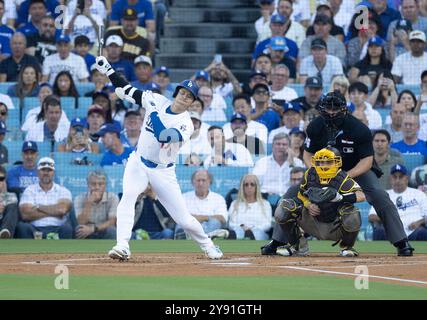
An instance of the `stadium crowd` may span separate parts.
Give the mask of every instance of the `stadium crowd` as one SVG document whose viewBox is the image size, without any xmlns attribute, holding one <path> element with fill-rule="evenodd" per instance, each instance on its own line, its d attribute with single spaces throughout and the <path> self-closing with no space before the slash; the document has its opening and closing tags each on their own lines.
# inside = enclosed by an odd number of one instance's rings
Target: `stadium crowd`
<svg viewBox="0 0 427 320">
<path fill-rule="evenodd" d="M 303 152 L 307 124 L 319 114 L 316 109 L 324 93 L 338 90 L 346 97 L 349 112 L 372 130 L 376 162 L 384 172 L 381 182 L 393 197 L 408 235 L 415 233 L 414 240 L 426 240 L 427 198 L 427 0 L 366 0 L 360 3 L 354 0 L 259 0 L 260 16 L 254 23 L 257 36 L 252 56 L 252 68 L 248 79 L 238 79 L 223 61 L 215 59 L 202 70 L 194 70 L 193 78 L 199 87 L 198 96 L 189 111 L 195 129 L 189 142 L 181 148 L 177 166 L 192 169 L 191 186 L 182 189 L 190 210 L 211 237 L 266 240 L 271 236 L 274 209 L 289 187 L 300 182 L 304 174 Z M 111 192 L 108 171 L 110 167 L 122 168 L 136 145 L 145 115 L 144 108 L 119 100 L 108 78 L 94 68 L 95 59 L 100 49 L 116 71 L 135 87 L 172 98 L 174 87 L 169 66 L 155 65 L 155 55 L 160 52 L 159 43 L 172 1 L 112 0 L 0 0 L 0 113 L 0 165 L 0 231 L 0 238 L 79 238 L 114 239 L 116 210 L 121 192 Z M 138 198 L 133 239 L 169 239 L 185 237 L 150 189 Z M 84 177 L 87 181 L 76 192 L 66 187 L 74 183 L 75 167 L 89 167 Z M 245 169 L 228 190 L 222 183 L 235 168 Z M 384 239 L 380 221 L 371 210 L 369 221 L 375 225 L 375 239 Z M 366 7 L 366 24 L 358 24 L 360 12 L 355 9 L 358 4 Z M 66 4 L 67 10 L 61 20 L 55 8 Z M 106 26 L 103 41 L 99 43 L 101 27 Z"/>
</svg>

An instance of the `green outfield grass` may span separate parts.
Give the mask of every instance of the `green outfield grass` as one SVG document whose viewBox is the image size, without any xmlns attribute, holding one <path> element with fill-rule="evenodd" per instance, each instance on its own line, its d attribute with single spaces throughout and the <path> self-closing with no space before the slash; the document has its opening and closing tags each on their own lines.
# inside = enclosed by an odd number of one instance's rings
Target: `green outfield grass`
<svg viewBox="0 0 427 320">
<path fill-rule="evenodd" d="M 159 276 L 76 276 L 70 275 L 70 290 L 56 290 L 53 285 L 56 275 L 52 272 L 52 276 L 42 275 L 10 275 L 0 274 L 0 299 L 174 299 L 226 299 L 329 299 L 427 299 L 427 288 L 370 281 L 369 290 L 355 290 L 354 279 L 325 275 L 285 276 L 272 276 L 267 273 L 262 277 L 234 276 L 183 276 L 179 277 Z M 114 241 L 90 240 L 59 240 L 1 240 L 0 245 L 0 264 L 2 254 L 51 253 L 99 253 L 104 254 L 114 245 Z M 201 252 L 193 241 L 136 241 L 131 244 L 133 253 L 192 252 Z M 225 253 L 259 253 L 259 247 L 266 242 L 254 241 L 217 241 Z M 362 253 L 395 253 L 394 247 L 386 242 L 359 242 L 356 247 Z M 336 253 L 338 249 L 330 246 L 331 242 L 310 241 L 311 252 L 327 252 Z M 427 243 L 413 243 L 417 253 L 427 253 Z"/>
</svg>

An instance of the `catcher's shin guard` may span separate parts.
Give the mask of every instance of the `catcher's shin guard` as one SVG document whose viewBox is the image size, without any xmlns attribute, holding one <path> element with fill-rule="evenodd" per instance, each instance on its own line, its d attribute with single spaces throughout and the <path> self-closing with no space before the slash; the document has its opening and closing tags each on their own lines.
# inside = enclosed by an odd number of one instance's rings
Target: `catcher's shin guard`
<svg viewBox="0 0 427 320">
<path fill-rule="evenodd" d="M 278 204 L 277 208 L 275 212 L 275 218 L 276 222 L 280 224 L 284 224 L 288 222 L 290 220 L 295 220 L 300 216 L 303 205 L 301 201 L 297 198 L 292 198 L 288 199 L 281 199 Z"/>
<path fill-rule="evenodd" d="M 340 247 L 344 248 L 347 247 L 353 247 L 356 241 L 361 225 L 361 218 L 359 209 L 353 205 L 346 204 L 338 208 L 339 220 L 339 226 L 341 230 L 342 236 L 340 243 Z"/>
</svg>

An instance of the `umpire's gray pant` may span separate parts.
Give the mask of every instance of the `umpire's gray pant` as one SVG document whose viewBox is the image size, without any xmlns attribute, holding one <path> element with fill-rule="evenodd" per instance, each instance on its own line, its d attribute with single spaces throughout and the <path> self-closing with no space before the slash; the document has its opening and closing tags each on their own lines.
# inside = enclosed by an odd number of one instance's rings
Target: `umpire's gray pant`
<svg viewBox="0 0 427 320">
<path fill-rule="evenodd" d="M 407 239 L 405 232 L 396 207 L 390 199 L 388 193 L 383 190 L 379 183 L 378 179 L 373 171 L 369 170 L 369 171 L 354 179 L 360 186 L 365 194 L 368 203 L 374 207 L 376 212 L 383 223 L 387 239 L 394 244 L 402 240 Z M 284 243 L 288 243 L 287 237 L 280 224 L 275 223 L 273 231 L 272 239 Z M 296 197 L 300 186 L 291 186 L 283 197 L 288 198 Z"/>
</svg>

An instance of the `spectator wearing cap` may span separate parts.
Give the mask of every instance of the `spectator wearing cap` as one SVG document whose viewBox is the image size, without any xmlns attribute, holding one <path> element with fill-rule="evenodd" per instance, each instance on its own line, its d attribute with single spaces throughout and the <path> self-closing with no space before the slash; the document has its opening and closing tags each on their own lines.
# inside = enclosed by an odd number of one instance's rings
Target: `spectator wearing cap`
<svg viewBox="0 0 427 320">
<path fill-rule="evenodd" d="M 299 48 L 306 37 L 305 29 L 302 25 L 293 18 L 294 9 L 293 7 L 294 5 L 292 0 L 279 0 L 277 6 L 277 10 L 278 14 L 284 17 L 286 21 L 285 26 L 285 31 L 284 35 L 288 38 L 292 40 L 296 43 Z"/>
<path fill-rule="evenodd" d="M 90 41 L 88 37 L 84 35 L 79 35 L 74 38 L 74 49 L 76 54 L 82 57 L 85 61 L 87 68 L 88 72 L 91 73 L 91 66 L 94 65 L 96 59 L 93 55 L 89 53 L 90 47 Z"/>
<path fill-rule="evenodd" d="M 284 133 L 279 133 L 273 138 L 272 149 L 272 154 L 262 158 L 257 161 L 252 172 L 252 173 L 258 177 L 261 185 L 261 192 L 265 193 L 274 194 L 281 196 L 287 191 L 290 186 L 290 172 L 293 166 L 298 166 L 302 167 L 304 166 L 302 161 L 294 156 L 289 150 L 290 144 L 290 139 L 288 135 Z"/>
<path fill-rule="evenodd" d="M 378 36 L 372 36 L 369 40 L 366 54 L 363 59 L 355 64 L 350 70 L 349 75 L 349 79 L 351 82 L 360 81 L 368 84 L 372 84 L 376 77 L 381 73 L 385 71 L 391 71 L 392 64 L 386 57 L 385 45 L 385 41 Z"/>
<path fill-rule="evenodd" d="M 282 64 L 278 64 L 273 67 L 272 72 L 272 78 L 271 89 L 272 99 L 277 99 L 289 101 L 299 98 L 295 90 L 287 86 L 289 79 L 290 74 L 289 69 L 286 65 Z"/>
<path fill-rule="evenodd" d="M 301 84 L 305 83 L 306 79 L 310 77 L 316 76 L 322 79 L 323 84 L 330 84 L 335 76 L 339 76 L 344 75 L 343 68 L 341 61 L 336 57 L 332 55 L 328 54 L 328 49 L 325 41 L 321 38 L 317 38 L 312 40 L 311 47 L 311 55 L 308 56 L 302 59 L 299 71 L 299 80 Z"/>
<path fill-rule="evenodd" d="M 124 119 L 124 129 L 121 133 L 120 138 L 122 142 L 125 147 L 136 148 L 141 131 L 141 128 L 143 123 L 143 119 L 139 111 L 134 110 L 130 110 L 125 113 Z"/>
<path fill-rule="evenodd" d="M 395 57 L 410 50 L 409 37 L 409 33 L 413 30 L 419 30 L 425 33 L 427 32 L 427 18 L 420 15 L 420 6 L 418 0 L 401 0 L 401 9 L 402 19 L 393 21 L 389 25 L 387 33 L 387 40 L 389 47 L 390 59 L 393 61 Z"/>
<path fill-rule="evenodd" d="M 121 56 L 124 44 L 122 38 L 117 35 L 112 35 L 107 38 L 106 43 L 106 57 L 109 62 L 114 69 L 129 82 L 135 80 L 134 67 L 132 63 L 127 60 L 123 59 Z"/>
<path fill-rule="evenodd" d="M 45 16 L 52 16 L 56 18 L 58 14 L 54 10 L 60 5 L 59 1 L 55 0 L 24 0 L 19 4 L 17 12 L 17 19 L 15 25 L 19 28 L 25 26 L 29 26 L 27 21 L 33 21 L 34 17 L 36 21 Z M 39 28 L 39 24 L 35 23 L 31 32 L 29 33 L 36 32 Z M 38 28 L 35 27 L 38 26 Z"/>
<path fill-rule="evenodd" d="M 38 183 L 38 178 L 36 165 L 38 156 L 38 147 L 36 142 L 32 141 L 25 141 L 22 146 L 22 164 L 11 167 L 8 172 L 7 177 L 7 182 L 8 188 L 11 192 L 15 192 L 19 195 L 30 185 Z"/>
<path fill-rule="evenodd" d="M 292 104 L 299 103 L 305 113 L 306 112 L 316 108 L 320 101 L 322 96 L 323 84 L 322 80 L 317 77 L 308 77 L 305 82 L 304 87 L 304 96 L 290 101 Z"/>
<path fill-rule="evenodd" d="M 95 153 L 95 154 L 99 153 L 99 145 L 96 143 L 91 141 L 88 130 L 86 120 L 79 118 L 74 118 L 71 122 L 69 133 L 65 143 L 58 145 L 58 152 L 66 152 L 78 154 Z"/>
<path fill-rule="evenodd" d="M 100 106 L 96 104 L 94 104 L 89 107 L 86 120 L 89 133 L 89 137 L 92 142 L 97 142 L 99 141 L 99 137 L 98 133 L 102 126 L 106 121 L 105 113 L 104 109 Z"/>
<path fill-rule="evenodd" d="M 253 167 L 253 161 L 249 150 L 242 145 L 238 143 L 234 143 L 226 142 L 223 132 L 222 128 L 217 126 L 211 126 L 208 131 L 208 140 L 210 144 L 211 148 L 211 152 L 205 159 L 203 163 L 205 168 L 212 166 L 242 166 Z"/>
<path fill-rule="evenodd" d="M 142 55 L 134 59 L 134 66 L 135 70 L 136 78 L 137 79 L 132 82 L 131 81 L 131 85 L 141 90 L 146 90 L 151 86 L 152 82 L 152 59 L 147 56 Z"/>
<path fill-rule="evenodd" d="M 73 236 L 73 230 L 68 216 L 72 206 L 72 196 L 70 191 L 64 187 L 59 185 L 54 182 L 55 168 L 55 164 L 54 160 L 48 157 L 43 157 L 38 161 L 37 168 L 39 182 L 31 185 L 26 188 L 23 193 L 20 200 L 19 207 L 22 219 L 18 224 L 16 230 L 16 238 L 33 238 L 35 230 L 43 233 L 43 239 L 49 234 L 49 237 L 58 237 L 61 239 L 71 239 Z"/>
<path fill-rule="evenodd" d="M 3 121 L 0 121 L 0 165 L 7 163 L 8 163 L 8 149 L 4 146 L 3 142 L 5 138 L 6 132 L 7 132 L 6 125 Z"/>
<path fill-rule="evenodd" d="M 112 35 L 117 35 L 121 37 L 124 43 L 122 54 L 122 58 L 131 62 L 133 62 L 138 56 L 142 55 L 153 56 L 154 52 L 154 42 L 147 40 L 147 34 L 146 30 L 142 28 L 138 28 L 138 15 L 136 10 L 131 8 L 126 8 L 128 9 L 123 9 L 123 14 L 121 18 L 121 27 L 112 27 L 108 29 L 104 38 L 105 39 Z M 111 23 L 114 25 L 115 22 Z"/>
<path fill-rule="evenodd" d="M 40 73 L 41 68 L 38 60 L 34 57 L 25 53 L 27 42 L 24 34 L 20 32 L 15 32 L 10 40 L 11 56 L 3 60 L 0 64 L 0 82 L 16 82 L 19 74 L 23 66 L 30 64 L 36 67 Z"/>
<path fill-rule="evenodd" d="M 251 115 L 251 119 L 261 123 L 265 125 L 269 132 L 279 127 L 280 125 L 280 115 L 274 110 L 270 106 L 270 90 L 268 86 L 264 84 L 257 84 L 253 89 L 252 93 L 252 97 L 255 102 L 255 110 Z"/>
<path fill-rule="evenodd" d="M 426 226 L 427 218 L 426 214 L 427 210 L 427 196 L 422 191 L 408 187 L 409 179 L 409 174 L 407 168 L 399 164 L 395 164 L 390 170 L 390 180 L 392 189 L 386 191 L 388 193 L 392 202 L 395 203 L 406 234 L 409 241 L 427 241 L 427 230 Z M 377 215 L 374 208 L 372 207 L 368 217 L 370 223 L 374 224 L 373 240 L 386 240 L 385 231 L 381 221 Z"/>
<path fill-rule="evenodd" d="M 282 109 L 282 126 L 276 129 L 271 131 L 268 138 L 268 143 L 272 143 L 275 136 L 280 133 L 290 134 L 290 131 L 294 128 L 298 128 L 303 129 L 304 125 L 302 108 L 299 103 L 289 103 L 285 102 L 280 106 Z"/>
<path fill-rule="evenodd" d="M 26 132 L 31 128 L 37 125 L 37 123 L 45 119 L 45 112 L 42 107 L 46 108 L 46 105 L 43 103 L 45 99 L 53 94 L 53 89 L 50 84 L 45 82 L 46 83 L 41 83 L 39 87 L 40 87 L 38 97 L 40 104 L 40 106 L 30 109 L 25 116 L 24 122 L 21 127 L 21 131 Z M 64 127 L 68 129 L 70 122 L 65 112 L 61 112 L 61 117 L 59 123 L 59 127 Z"/>
<path fill-rule="evenodd" d="M 330 18 L 331 18 L 332 24 L 331 28 L 330 35 L 335 37 L 342 42 L 344 41 L 344 29 L 341 27 L 336 25 L 334 21 L 334 16 L 329 1 L 325 0 L 320 0 L 322 1 L 317 2 L 315 15 L 324 15 Z M 311 26 L 307 28 L 306 35 L 310 36 L 315 34 L 314 30 L 314 26 Z M 351 15 L 350 18 L 351 20 Z"/>
<path fill-rule="evenodd" d="M 268 85 L 269 81 L 268 76 L 264 72 L 254 69 L 251 73 L 249 78 L 249 82 L 243 87 L 243 92 L 251 96 L 254 86 L 260 83 L 262 83 L 266 85 Z M 254 106 L 254 102 L 250 103 Z"/>
<path fill-rule="evenodd" d="M 306 136 L 305 132 L 298 127 L 295 127 L 290 130 L 289 134 L 290 140 L 290 146 L 289 151 L 294 157 L 298 158 L 303 161 L 304 141 L 305 143 Z"/>
<path fill-rule="evenodd" d="M 267 39 L 271 35 L 269 26 L 270 22 L 270 19 L 272 15 L 275 10 L 275 1 L 273 0 L 260 0 L 259 2 L 261 17 L 257 20 L 256 20 L 254 25 L 257 33 L 257 43 L 262 42 L 260 41 Z"/>
<path fill-rule="evenodd" d="M 426 142 L 418 137 L 420 127 L 419 115 L 408 112 L 404 116 L 402 122 L 402 126 L 403 140 L 397 142 L 392 144 L 390 147 L 399 150 L 403 154 L 415 154 L 422 155 L 427 159 L 427 149 Z"/>
<path fill-rule="evenodd" d="M 242 89 L 239 82 L 230 69 L 225 65 L 223 61 L 219 62 L 214 60 L 204 71 L 209 72 L 210 76 L 210 85 L 215 93 L 220 95 L 224 98 L 231 97 L 242 92 Z"/>
<path fill-rule="evenodd" d="M 192 78 L 192 80 L 195 80 L 198 87 L 200 88 L 203 86 L 209 86 L 210 82 L 210 76 L 208 72 L 204 70 L 198 70 Z"/>
<path fill-rule="evenodd" d="M 21 32 L 26 35 L 28 35 L 36 33 L 40 30 L 41 26 L 41 22 L 43 17 L 47 16 L 48 8 L 43 0 L 30 0 L 27 9 L 27 20 L 20 20 L 21 18 L 19 15 L 19 13 L 23 13 L 18 9 L 18 16 L 19 18 L 17 24 L 18 27 L 17 32 Z M 59 5 L 59 3 L 56 4 Z"/>
<path fill-rule="evenodd" d="M 94 104 L 102 107 L 104 111 L 105 123 L 112 123 L 121 128 L 121 124 L 120 119 L 124 114 L 122 110 L 117 110 L 117 113 L 112 107 L 112 102 L 110 98 L 110 96 L 108 92 L 104 90 L 104 91 L 95 92 L 92 96 L 92 103 Z"/>
<path fill-rule="evenodd" d="M 107 91 L 107 87 L 110 82 L 110 81 L 107 76 L 101 73 L 96 69 L 95 64 L 91 64 L 93 65 L 90 68 L 90 81 L 95 84 L 95 89 L 85 93 L 84 96 L 87 97 L 92 97 L 95 92 Z"/>
<path fill-rule="evenodd" d="M 404 161 L 401 154 L 398 150 L 390 148 L 391 142 L 391 138 L 390 133 L 384 129 L 380 129 L 373 132 L 373 139 L 374 159 L 377 164 L 384 174 L 378 179 L 381 186 L 386 190 L 391 188 L 390 179 L 390 171 L 391 167 L 397 164 L 403 165 Z"/>
<path fill-rule="evenodd" d="M 55 21 L 52 16 L 46 16 L 42 18 L 40 26 L 38 32 L 26 35 L 27 40 L 27 44 L 26 53 L 27 53 L 35 57 L 41 65 L 42 65 L 46 57 L 57 52 L 57 49 L 55 43 L 56 42 L 55 35 L 56 37 Z"/>
<path fill-rule="evenodd" d="M 146 0 L 119 0 L 114 3 L 112 7 L 111 20 L 110 25 L 114 26 L 119 24 L 119 20 L 124 18 L 128 14 L 126 11 L 131 8 L 133 12 L 138 13 L 137 18 L 138 25 L 147 29 L 148 32 L 155 33 L 155 24 L 153 12 L 153 8 L 151 2 Z"/>
<path fill-rule="evenodd" d="M 296 43 L 290 39 L 284 36 L 286 28 L 286 19 L 280 15 L 276 14 L 271 17 L 270 23 L 271 37 L 267 38 L 264 40 L 258 43 L 256 47 L 252 56 L 253 62 L 259 54 L 264 53 L 268 53 L 271 40 L 271 38 L 278 37 L 285 37 L 286 47 L 288 48 L 287 52 L 287 56 L 295 60 L 295 62 L 298 56 L 299 52 L 298 47 Z"/>
<path fill-rule="evenodd" d="M 74 82 L 87 82 L 89 75 L 86 65 L 85 60 L 80 56 L 76 54 L 71 52 L 71 48 L 70 44 L 71 38 L 67 35 L 59 35 L 56 39 L 57 53 L 51 55 L 47 57 L 44 61 L 43 66 L 42 77 L 42 81 L 45 82 L 49 81 L 50 84 L 53 84 L 54 80 L 59 72 L 64 70 L 69 71 L 73 78 Z"/>
<path fill-rule="evenodd" d="M 289 76 L 292 80 L 290 81 L 295 82 L 297 75 L 296 63 L 294 59 L 290 58 L 287 54 L 288 50 L 287 43 L 284 37 L 274 37 L 270 39 L 269 49 L 269 53 L 271 57 L 273 67 L 279 64 L 287 65 L 289 72 Z"/>
<path fill-rule="evenodd" d="M 103 17 L 90 10 L 94 0 L 84 0 L 84 6 L 83 10 L 77 7 L 67 9 L 67 14 L 65 18 L 64 24 L 65 34 L 70 36 L 71 40 L 74 41 L 76 37 L 80 35 L 84 35 L 88 38 L 91 45 L 98 47 L 98 37 L 99 27 L 104 25 Z"/>
<path fill-rule="evenodd" d="M 212 121 L 226 121 L 226 117 L 224 109 L 226 109 L 226 105 L 225 101 L 223 97 L 219 95 L 214 93 L 211 87 L 205 86 L 199 87 L 198 96 L 203 102 L 204 106 L 202 116 L 202 120 L 207 122 Z"/>
<path fill-rule="evenodd" d="M 234 96 L 233 101 L 233 110 L 235 114 L 241 114 L 245 116 L 246 120 L 247 127 L 244 133 L 248 136 L 251 136 L 259 139 L 265 146 L 267 143 L 268 130 L 266 126 L 259 122 L 251 120 L 251 114 L 252 110 L 250 96 L 243 94 Z M 224 124 L 223 129 L 226 140 L 232 139 L 233 135 L 232 127 L 230 122 Z"/>
<path fill-rule="evenodd" d="M 180 157 L 185 161 L 191 154 L 196 154 L 204 158 L 209 155 L 210 155 L 211 151 L 210 145 L 208 139 L 207 130 L 209 129 L 209 125 L 202 122 L 200 113 L 196 111 L 189 111 L 190 116 L 194 127 L 194 131 L 190 137 L 190 142 L 186 143 L 180 148 L 179 153 Z M 208 129 L 202 128 L 202 123 L 208 126 Z"/>
<path fill-rule="evenodd" d="M 106 150 L 102 158 L 101 162 L 101 166 L 121 165 L 125 164 L 130 154 L 134 149 L 131 147 L 125 147 L 120 139 L 120 128 L 116 125 L 109 123 L 105 123 L 101 128 L 98 134 L 102 139 L 102 141 Z"/>
<path fill-rule="evenodd" d="M 395 79 L 396 83 L 409 84 L 419 84 L 422 72 L 427 69 L 427 53 L 424 52 L 426 40 L 426 36 L 424 32 L 417 30 L 413 30 L 409 35 L 410 52 L 404 53 L 398 56 L 395 60 L 391 71 Z"/>
<path fill-rule="evenodd" d="M 112 192 L 106 192 L 107 176 L 103 171 L 99 170 L 89 172 L 87 179 L 88 191 L 77 196 L 74 201 L 74 204 L 78 225 L 76 229 L 76 239 L 116 239 L 116 222 L 117 206 L 119 202 L 118 196 Z"/>
<path fill-rule="evenodd" d="M 18 221 L 19 217 L 18 205 L 18 200 L 16 194 L 11 192 L 8 192 L 8 188 L 6 180 L 7 178 L 7 173 L 4 167 L 0 166 L 0 224 L 0 239 L 13 238 Z"/>
<path fill-rule="evenodd" d="M 380 114 L 377 110 L 373 109 L 372 105 L 368 101 L 368 87 L 364 83 L 360 82 L 356 82 L 351 84 L 349 88 L 349 94 L 351 102 L 354 107 L 353 115 L 359 118 L 358 113 L 362 113 L 365 115 L 368 122 L 366 125 L 372 130 L 382 129 L 382 119 Z"/>
<path fill-rule="evenodd" d="M 172 99 L 172 97 L 174 90 L 170 80 L 170 73 L 169 69 L 165 66 L 160 66 L 155 69 L 153 79 L 154 83 L 158 84 L 160 88 L 160 93 L 169 99 Z"/>
<path fill-rule="evenodd" d="M 272 65 L 272 60 L 270 54 L 267 54 L 263 53 L 259 55 L 258 55 L 255 61 L 254 69 L 257 70 L 261 71 L 263 73 L 267 76 L 267 80 L 270 81 L 272 68 L 273 64 Z"/>
<path fill-rule="evenodd" d="M 266 154 L 265 145 L 261 140 L 256 137 L 247 135 L 246 132 L 248 128 L 247 119 L 245 115 L 239 113 L 235 113 L 232 117 L 230 121 L 230 127 L 233 134 L 232 138 L 226 140 L 226 142 L 233 143 L 237 143 L 243 145 L 247 149 L 248 149 L 252 156 L 258 156 Z"/>
<path fill-rule="evenodd" d="M 55 142 L 60 142 L 67 138 L 69 130 L 70 122 L 62 123 L 60 121 L 63 111 L 61 107 L 60 101 L 57 97 L 53 96 L 47 96 L 43 102 L 42 108 L 39 114 L 37 115 L 35 124 L 28 129 L 25 141 L 34 141 L 39 142 L 50 141 L 53 147 Z"/>
<path fill-rule="evenodd" d="M 346 51 L 345 47 L 342 41 L 331 35 L 330 32 L 332 28 L 332 19 L 325 15 L 317 15 L 314 21 L 314 35 L 308 36 L 303 42 L 300 48 L 299 57 L 301 60 L 307 57 L 311 54 L 311 47 L 313 40 L 317 38 L 321 38 L 326 44 L 327 49 L 329 55 L 339 58 L 342 64 L 345 64 Z"/>
</svg>

